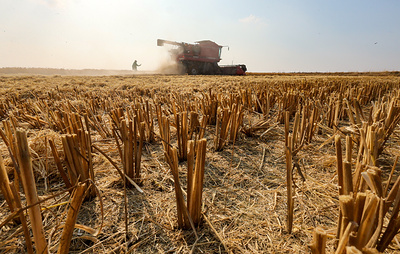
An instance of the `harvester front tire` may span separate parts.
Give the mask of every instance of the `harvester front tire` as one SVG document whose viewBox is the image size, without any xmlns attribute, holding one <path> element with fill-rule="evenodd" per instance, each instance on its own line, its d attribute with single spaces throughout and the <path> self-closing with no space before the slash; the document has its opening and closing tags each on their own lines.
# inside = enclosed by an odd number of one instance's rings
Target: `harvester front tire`
<svg viewBox="0 0 400 254">
<path fill-rule="evenodd" d="M 195 68 L 193 68 L 191 69 L 189 74 L 192 75 L 197 75 L 198 74 L 198 70 Z"/>
</svg>

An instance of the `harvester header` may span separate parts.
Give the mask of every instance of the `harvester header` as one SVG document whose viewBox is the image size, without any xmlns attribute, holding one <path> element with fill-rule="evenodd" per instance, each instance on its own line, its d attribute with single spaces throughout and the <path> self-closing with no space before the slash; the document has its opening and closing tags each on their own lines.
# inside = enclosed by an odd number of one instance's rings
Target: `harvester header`
<svg viewBox="0 0 400 254">
<path fill-rule="evenodd" d="M 224 46 L 219 45 L 213 41 L 207 40 L 198 41 L 194 43 L 190 43 L 170 41 L 166 40 L 158 39 L 157 42 L 157 46 L 163 46 L 166 44 L 172 45 L 177 47 L 170 51 L 175 60 L 183 65 L 187 73 L 191 75 L 201 74 L 206 75 L 245 75 L 246 70 L 246 66 L 242 64 L 238 65 L 231 65 L 219 66 L 218 63 L 221 59 L 221 51 Z"/>
</svg>

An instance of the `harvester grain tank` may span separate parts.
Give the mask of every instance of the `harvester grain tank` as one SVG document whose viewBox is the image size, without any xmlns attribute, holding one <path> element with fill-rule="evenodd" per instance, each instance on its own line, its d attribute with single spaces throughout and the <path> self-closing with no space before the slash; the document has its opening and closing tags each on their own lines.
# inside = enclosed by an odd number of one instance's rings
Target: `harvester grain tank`
<svg viewBox="0 0 400 254">
<path fill-rule="evenodd" d="M 206 75 L 245 75 L 247 69 L 244 64 L 234 65 L 227 65 L 219 66 L 218 63 L 221 59 L 221 51 L 223 47 L 212 41 L 208 40 L 198 41 L 193 44 L 189 43 L 164 40 L 158 38 L 157 43 L 158 46 L 164 46 L 164 44 L 168 44 L 177 46 L 169 51 L 177 62 L 182 64 L 186 72 L 191 75 L 195 75 L 199 74 Z"/>
</svg>

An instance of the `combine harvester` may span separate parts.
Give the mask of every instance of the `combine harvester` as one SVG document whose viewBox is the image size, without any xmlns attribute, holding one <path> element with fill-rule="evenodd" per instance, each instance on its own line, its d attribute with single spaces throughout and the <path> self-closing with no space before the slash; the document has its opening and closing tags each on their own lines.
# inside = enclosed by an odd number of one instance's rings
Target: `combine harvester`
<svg viewBox="0 0 400 254">
<path fill-rule="evenodd" d="M 193 44 L 181 42 L 177 42 L 159 39 L 158 38 L 157 43 L 158 46 L 163 46 L 166 44 L 177 46 L 176 48 L 170 50 L 172 57 L 176 59 L 177 62 L 182 64 L 187 74 L 192 75 L 245 75 L 247 70 L 246 66 L 244 64 L 234 65 L 227 65 L 219 66 L 218 63 L 221 59 L 221 50 L 223 46 L 219 45 L 212 41 L 208 40 L 198 41 Z"/>
</svg>

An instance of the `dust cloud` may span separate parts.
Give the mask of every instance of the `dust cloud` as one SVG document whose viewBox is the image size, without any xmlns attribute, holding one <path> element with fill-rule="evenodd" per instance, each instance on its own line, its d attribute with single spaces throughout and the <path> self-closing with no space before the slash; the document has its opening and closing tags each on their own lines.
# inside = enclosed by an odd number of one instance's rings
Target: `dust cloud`
<svg viewBox="0 0 400 254">
<path fill-rule="evenodd" d="M 46 68 L 35 68 L 11 67 L 6 67 L 0 68 L 0 75 L 42 75 L 49 76 L 53 75 L 72 76 L 104 76 L 127 75 L 148 75 L 159 74 L 176 75 L 185 74 L 184 68 L 181 64 L 174 62 L 162 62 L 156 70 L 148 71 L 144 71 L 140 70 L 136 71 L 128 70 L 117 70 L 95 69 L 68 69 Z"/>
<path fill-rule="evenodd" d="M 133 71 L 129 70 L 117 70 L 95 69 L 68 69 L 46 68 L 34 68 L 12 67 L 7 67 L 3 68 L 0 68 L 0 75 L 4 74 L 15 75 L 54 75 L 77 76 L 101 76 L 122 75 L 131 75 Z"/>
<path fill-rule="evenodd" d="M 183 74 L 185 73 L 184 66 L 181 64 L 171 60 L 172 61 L 165 61 L 161 62 L 159 66 L 156 71 L 157 74 Z"/>
<path fill-rule="evenodd" d="M 185 68 L 181 63 L 177 61 L 177 55 L 181 54 L 183 49 L 182 48 L 165 44 L 164 46 L 159 49 L 158 68 L 154 71 L 158 74 L 185 74 Z"/>
</svg>

